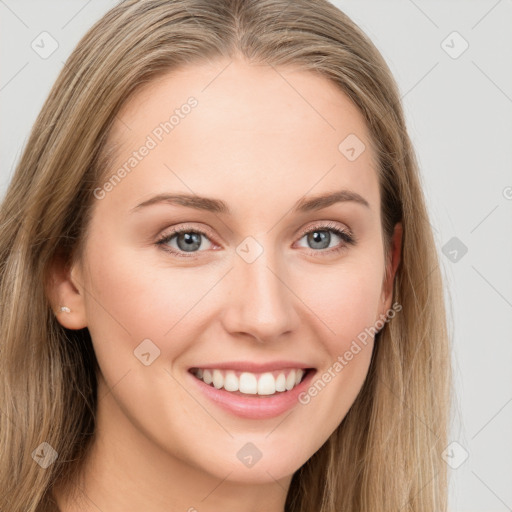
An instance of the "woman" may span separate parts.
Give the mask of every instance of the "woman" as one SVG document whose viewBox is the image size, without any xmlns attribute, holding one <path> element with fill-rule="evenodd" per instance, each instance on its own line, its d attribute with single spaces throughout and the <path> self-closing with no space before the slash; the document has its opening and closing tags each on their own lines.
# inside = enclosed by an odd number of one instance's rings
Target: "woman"
<svg viewBox="0 0 512 512">
<path fill-rule="evenodd" d="M 1 356 L 2 392 L 0 485 L 2 509 L 17 511 L 216 511 L 446 511 L 446 472 L 443 460 L 449 405 L 449 353 L 441 277 L 413 150 L 406 130 L 397 87 L 381 55 L 355 24 L 329 2 L 127 0 L 114 7 L 86 34 L 68 60 L 38 118 L 4 200 L 1 213 Z"/>
</svg>

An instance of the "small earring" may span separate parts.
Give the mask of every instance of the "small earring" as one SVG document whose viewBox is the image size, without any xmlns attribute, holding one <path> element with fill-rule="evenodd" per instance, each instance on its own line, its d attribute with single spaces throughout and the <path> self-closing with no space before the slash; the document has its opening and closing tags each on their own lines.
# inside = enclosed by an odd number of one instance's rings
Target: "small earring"
<svg viewBox="0 0 512 512">
<path fill-rule="evenodd" d="M 65 306 L 60 306 L 60 311 L 63 312 L 69 313 L 71 311 L 69 307 Z"/>
</svg>

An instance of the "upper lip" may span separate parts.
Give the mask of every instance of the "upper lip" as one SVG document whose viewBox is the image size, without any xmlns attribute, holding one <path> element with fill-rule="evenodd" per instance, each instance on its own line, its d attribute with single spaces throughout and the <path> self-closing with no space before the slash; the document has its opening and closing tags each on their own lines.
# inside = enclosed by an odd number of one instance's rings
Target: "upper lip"
<svg viewBox="0 0 512 512">
<path fill-rule="evenodd" d="M 212 369 L 217 369 L 245 371 L 253 373 L 257 373 L 268 372 L 283 369 L 312 369 L 313 367 L 306 363 L 295 361 L 279 360 L 281 361 L 272 361 L 264 363 L 258 363 L 251 361 L 239 361 L 223 362 L 208 364 L 203 364 L 195 366 L 191 368 Z"/>
</svg>

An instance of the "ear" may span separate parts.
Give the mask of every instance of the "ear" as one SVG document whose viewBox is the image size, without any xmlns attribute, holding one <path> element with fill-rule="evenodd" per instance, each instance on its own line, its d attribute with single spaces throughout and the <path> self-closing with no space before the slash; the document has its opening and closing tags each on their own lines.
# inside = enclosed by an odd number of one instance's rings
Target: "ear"
<svg viewBox="0 0 512 512">
<path fill-rule="evenodd" d="M 403 232 L 402 224 L 399 221 L 395 226 L 391 242 L 390 252 L 388 256 L 388 260 L 386 263 L 386 270 L 383 282 L 382 293 L 381 298 L 382 304 L 385 308 L 381 313 L 385 316 L 387 311 L 391 308 L 391 304 L 393 295 L 393 290 L 394 280 L 401 257 L 402 238 Z"/>
<path fill-rule="evenodd" d="M 67 258 L 59 251 L 54 257 L 51 263 L 46 283 L 46 291 L 47 295 L 57 319 L 61 325 L 69 329 L 78 330 L 87 326 L 85 311 L 84 296 L 84 289 L 80 283 L 84 283 L 81 277 L 80 269 L 78 264 L 71 266 Z M 66 306 L 70 311 L 61 311 L 61 306 Z M 74 277 L 75 273 L 77 276 L 76 280 Z"/>
</svg>

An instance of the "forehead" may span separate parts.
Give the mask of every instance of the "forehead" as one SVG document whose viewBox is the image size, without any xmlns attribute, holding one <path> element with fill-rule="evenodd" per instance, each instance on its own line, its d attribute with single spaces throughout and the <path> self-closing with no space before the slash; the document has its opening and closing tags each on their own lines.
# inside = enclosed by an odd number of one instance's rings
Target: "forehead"
<svg viewBox="0 0 512 512">
<path fill-rule="evenodd" d="M 291 68 L 282 68 L 233 60 L 221 60 L 211 63 L 191 65 L 174 70 L 146 84 L 121 108 L 109 139 L 119 145 L 111 173 L 127 163 L 142 146 L 152 147 L 133 166 L 117 193 L 129 194 L 131 201 L 162 190 L 188 192 L 236 200 L 235 193 L 240 197 L 241 204 L 249 196 L 269 202 L 273 197 L 289 198 L 293 202 L 309 192 L 313 194 L 346 187 L 351 188 L 373 202 L 378 202 L 378 188 L 374 158 L 367 127 L 359 110 L 335 84 L 317 73 Z"/>
</svg>

